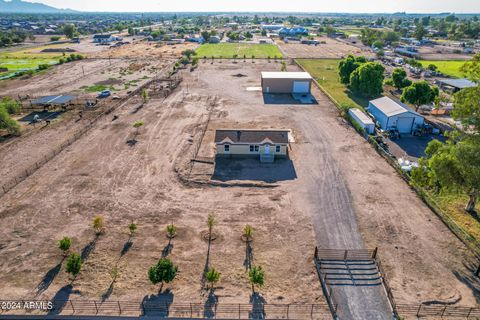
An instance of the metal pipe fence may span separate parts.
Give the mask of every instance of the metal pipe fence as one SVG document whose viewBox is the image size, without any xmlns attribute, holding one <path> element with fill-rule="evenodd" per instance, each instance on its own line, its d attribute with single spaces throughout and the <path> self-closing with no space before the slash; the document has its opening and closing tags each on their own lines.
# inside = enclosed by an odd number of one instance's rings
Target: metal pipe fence
<svg viewBox="0 0 480 320">
<path fill-rule="evenodd" d="M 1 314 L 21 314 L 31 313 L 49 315 L 103 316 L 152 316 L 164 318 L 186 318 L 253 319 L 310 319 L 323 320 L 332 319 L 327 304 L 273 304 L 261 303 L 245 304 L 211 303 L 170 303 L 166 301 L 150 301 L 145 299 L 141 301 L 107 301 L 83 300 L 53 300 L 47 309 L 29 312 L 17 307 L 25 302 L 11 301 L 0 301 Z M 49 301 L 26 301 L 26 306 L 40 305 L 46 307 Z M 15 310 L 5 310 L 9 306 L 16 306 Z"/>
</svg>

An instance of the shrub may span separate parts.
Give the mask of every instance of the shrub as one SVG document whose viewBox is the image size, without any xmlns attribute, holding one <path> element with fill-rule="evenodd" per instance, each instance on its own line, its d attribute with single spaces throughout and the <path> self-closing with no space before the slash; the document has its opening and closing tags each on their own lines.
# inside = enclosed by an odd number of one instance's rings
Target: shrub
<svg viewBox="0 0 480 320">
<path fill-rule="evenodd" d="M 128 227 L 130 234 L 133 237 L 134 236 L 136 232 L 138 227 L 137 224 L 136 224 L 132 222 L 132 223 L 128 225 Z"/>
<path fill-rule="evenodd" d="M 251 226 L 247 224 L 247 226 L 246 224 L 243 230 L 243 234 L 244 236 L 247 240 L 251 240 L 253 237 L 253 227 L 251 227 Z"/>
<path fill-rule="evenodd" d="M 171 237 L 175 236 L 177 228 L 176 227 L 172 222 L 171 224 L 167 225 L 166 229 L 167 233 L 167 235 L 169 238 L 173 238 Z"/>
<path fill-rule="evenodd" d="M 148 274 L 150 280 L 153 284 L 164 283 L 168 283 L 174 280 L 178 269 L 169 259 L 162 258 L 153 266 L 149 269 Z"/>
<path fill-rule="evenodd" d="M 70 237 L 65 236 L 64 238 L 59 241 L 58 245 L 60 250 L 62 250 L 64 255 L 67 253 L 71 246 L 72 241 Z"/>
<path fill-rule="evenodd" d="M 220 279 L 221 273 L 216 270 L 216 269 L 212 267 L 205 273 L 205 278 L 207 281 L 207 282 L 211 284 L 211 289 L 213 289 L 214 284 L 218 282 Z"/>
<path fill-rule="evenodd" d="M 39 71 L 48 69 L 50 66 L 47 64 L 39 64 L 41 65 L 37 65 L 39 66 L 37 67 Z"/>
<path fill-rule="evenodd" d="M 103 217 L 99 216 L 98 216 L 94 218 L 93 223 L 93 227 L 96 235 L 100 235 L 103 231 Z"/>
<path fill-rule="evenodd" d="M 72 253 L 69 257 L 66 264 L 66 272 L 71 274 L 74 276 L 75 276 L 80 272 L 82 265 L 82 261 L 80 255 L 76 253 Z"/>
<path fill-rule="evenodd" d="M 260 287 L 264 285 L 265 277 L 265 276 L 264 272 L 260 266 L 253 266 L 248 273 L 249 279 L 252 286 L 252 290 L 254 293 L 254 286 L 256 285 L 260 286 Z"/>
<path fill-rule="evenodd" d="M 51 36 L 50 39 L 50 41 L 54 42 L 57 41 L 58 41 L 62 38 L 59 36 Z"/>
</svg>

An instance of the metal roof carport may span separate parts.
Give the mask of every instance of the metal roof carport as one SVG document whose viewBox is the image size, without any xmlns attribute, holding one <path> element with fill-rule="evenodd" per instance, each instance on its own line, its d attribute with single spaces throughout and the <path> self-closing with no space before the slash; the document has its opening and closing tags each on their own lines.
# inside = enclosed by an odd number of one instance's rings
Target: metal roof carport
<svg viewBox="0 0 480 320">
<path fill-rule="evenodd" d="M 53 95 L 51 96 L 45 96 L 37 99 L 31 102 L 33 106 L 34 105 L 43 105 L 41 106 L 50 105 L 64 105 L 76 99 L 76 97 L 71 95 Z"/>
</svg>

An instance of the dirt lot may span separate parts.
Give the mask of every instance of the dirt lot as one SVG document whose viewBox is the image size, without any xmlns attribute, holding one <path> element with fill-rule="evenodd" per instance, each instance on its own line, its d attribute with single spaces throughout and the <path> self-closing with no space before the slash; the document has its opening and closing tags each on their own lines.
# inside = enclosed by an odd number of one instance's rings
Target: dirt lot
<svg viewBox="0 0 480 320">
<path fill-rule="evenodd" d="M 324 44 L 312 45 L 301 44 L 297 42 L 285 43 L 279 40 L 277 43 L 280 47 L 283 53 L 285 53 L 289 58 L 340 58 L 347 56 L 348 54 L 369 56 L 374 55 L 369 51 L 368 51 L 361 45 L 355 45 L 350 44 L 345 41 L 341 41 L 327 37 L 321 37 L 317 39 L 321 42 L 325 42 Z"/>
<path fill-rule="evenodd" d="M 279 69 L 278 63 L 257 62 L 203 64 L 193 73 L 185 73 L 181 88 L 165 100 L 153 99 L 136 113 L 131 113 L 135 106 L 129 103 L 116 112 L 120 119 L 105 118 L 86 135 L 2 198 L 0 204 L 0 286 L 3 298 L 52 297 L 62 298 L 157 299 L 158 287 L 148 283 L 147 270 L 161 255 L 168 242 L 164 235 L 164 227 L 172 221 L 179 227 L 170 256 L 179 267 L 178 279 L 163 287 L 172 289 L 171 300 L 201 302 L 207 298 L 201 280 L 207 257 L 207 243 L 202 239 L 207 215 L 213 212 L 218 217 L 217 238 L 212 245 L 208 262 L 223 274 L 216 293 L 220 302 L 247 302 L 251 292 L 245 274 L 245 245 L 240 239 L 241 228 L 249 222 L 256 230 L 253 246 L 253 263 L 261 265 L 266 271 L 266 286 L 260 290 L 266 302 L 324 302 L 312 260 L 313 246 L 344 248 L 378 247 L 398 302 L 417 302 L 438 299 L 470 306 L 477 302 L 474 292 L 480 285 L 470 277 L 473 258 L 463 245 L 417 197 L 386 162 L 349 126 L 338 117 L 338 112 L 322 93 L 313 90 L 319 105 L 264 105 L 260 92 L 247 92 L 246 88 L 260 85 L 259 71 Z M 191 160 L 197 141 L 202 141 L 198 156 L 209 157 L 213 155 L 213 133 L 215 128 L 235 127 L 292 128 L 296 142 L 291 146 L 291 165 L 282 168 L 289 174 L 279 174 L 275 167 L 267 175 L 253 178 L 248 169 L 258 170 L 258 163 L 244 162 L 240 171 L 224 172 L 223 179 L 231 187 L 217 187 L 212 184 L 199 185 L 181 182 L 178 177 L 189 177 Z M 73 236 L 75 251 L 83 251 L 86 262 L 78 280 L 70 287 L 56 243 L 63 235 Z M 95 242 L 90 222 L 98 214 L 106 218 L 106 232 Z M 138 223 L 139 231 L 130 249 L 121 254 L 128 239 L 127 226 L 132 220 Z M 135 134 L 130 124 L 137 120 L 145 121 L 133 148 L 125 143 Z M 275 188 L 242 187 L 234 185 L 240 182 L 274 182 Z M 110 291 L 109 271 L 117 264 L 121 275 Z M 215 167 L 207 165 L 191 169 L 192 175 L 214 173 Z M 22 157 L 3 162 L 5 168 L 13 161 L 22 162 Z M 29 145 L 29 152 L 36 154 L 36 145 Z M 206 125 L 208 129 L 203 137 L 202 130 Z M 233 77 L 240 72 L 246 77 Z"/>
<path fill-rule="evenodd" d="M 427 60 L 468 60 L 472 59 L 473 55 L 472 54 L 456 53 L 454 52 L 457 50 L 461 52 L 463 51 L 463 48 L 456 46 L 443 45 L 439 44 L 441 45 L 423 46 L 419 47 L 419 51 L 418 51 L 421 55 L 422 59 Z"/>
</svg>

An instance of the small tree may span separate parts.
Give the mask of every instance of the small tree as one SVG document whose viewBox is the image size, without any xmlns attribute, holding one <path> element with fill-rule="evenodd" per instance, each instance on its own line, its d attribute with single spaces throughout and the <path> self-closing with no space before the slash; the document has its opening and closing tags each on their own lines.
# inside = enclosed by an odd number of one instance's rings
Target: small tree
<svg viewBox="0 0 480 320">
<path fill-rule="evenodd" d="M 260 266 L 254 266 L 249 270 L 248 274 L 250 282 L 252 286 L 252 290 L 253 294 L 255 291 L 255 285 L 259 286 L 260 287 L 264 285 L 265 277 L 265 276 L 264 272 Z"/>
<path fill-rule="evenodd" d="M 216 220 L 214 215 L 213 214 L 209 214 L 207 218 L 207 223 L 209 239 L 211 239 L 212 235 L 213 228 L 216 224 Z"/>
<path fill-rule="evenodd" d="M 384 67 L 380 64 L 375 62 L 369 62 L 361 64 L 357 69 L 355 69 L 352 73 L 350 77 L 350 87 L 354 92 L 362 95 L 368 97 L 374 97 L 380 95 L 383 91 L 384 71 L 385 71 Z"/>
<path fill-rule="evenodd" d="M 100 235 L 103 231 L 103 217 L 99 216 L 98 216 L 94 218 L 93 223 L 93 227 L 96 235 Z"/>
<path fill-rule="evenodd" d="M 287 70 L 286 62 L 284 61 L 282 61 L 281 64 L 281 72 L 286 72 Z"/>
<path fill-rule="evenodd" d="M 110 275 L 112 279 L 112 283 L 113 281 L 114 283 L 119 275 L 119 270 L 116 266 L 112 268 L 110 272 Z"/>
<path fill-rule="evenodd" d="M 150 280 L 153 284 L 164 283 L 169 283 L 174 280 L 178 269 L 172 262 L 170 259 L 162 258 L 153 266 L 149 270 L 148 275 Z"/>
<path fill-rule="evenodd" d="M 139 128 L 143 126 L 144 124 L 144 122 L 142 121 L 137 121 L 133 123 L 133 127 L 135 128 L 135 139 L 138 135 Z"/>
<path fill-rule="evenodd" d="M 251 56 L 252 62 L 253 64 L 255 57 L 254 55 L 253 55 Z"/>
<path fill-rule="evenodd" d="M 144 104 L 148 102 L 149 96 L 148 91 L 145 89 L 143 89 L 141 93 L 142 100 Z"/>
<path fill-rule="evenodd" d="M 132 237 L 134 236 L 136 232 L 138 227 L 136 223 L 133 222 L 129 224 L 128 227 L 130 234 L 131 238 Z"/>
<path fill-rule="evenodd" d="M 410 85 L 411 85 L 411 81 L 407 78 L 407 74 L 405 70 L 402 68 L 395 68 L 392 74 L 392 78 L 394 86 L 399 90 Z"/>
<path fill-rule="evenodd" d="M 176 226 L 172 223 L 168 225 L 167 224 L 166 231 L 167 231 L 167 235 L 169 238 L 173 238 L 176 234 L 176 230 L 177 230 Z"/>
<path fill-rule="evenodd" d="M 216 270 L 216 269 L 212 267 L 205 273 L 205 278 L 208 283 L 210 283 L 212 291 L 215 283 L 217 283 L 220 279 L 221 273 Z"/>
<path fill-rule="evenodd" d="M 243 231 L 243 235 L 247 241 L 251 241 L 253 238 L 253 234 L 254 230 L 253 227 L 247 224 L 246 226 L 245 224 Z"/>
<path fill-rule="evenodd" d="M 418 111 L 419 107 L 424 104 L 428 104 L 434 102 L 436 97 L 439 95 L 439 91 L 437 87 L 432 87 L 425 81 L 420 81 L 414 83 L 408 87 L 404 88 L 403 93 L 401 97 L 401 102 L 407 102 L 415 106 L 415 111 Z"/>
<path fill-rule="evenodd" d="M 80 255 L 76 253 L 72 253 L 69 257 L 66 264 L 66 272 L 71 274 L 71 275 L 75 277 L 80 271 L 82 266 L 82 261 Z"/>
<path fill-rule="evenodd" d="M 63 255 L 66 256 L 67 256 L 68 250 L 70 249 L 72 241 L 70 237 L 65 236 L 64 238 L 60 240 L 58 244 L 59 248 L 59 249 L 63 251 Z"/>
</svg>

